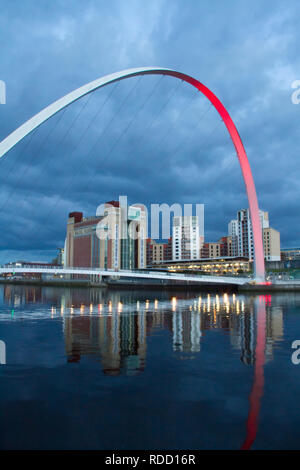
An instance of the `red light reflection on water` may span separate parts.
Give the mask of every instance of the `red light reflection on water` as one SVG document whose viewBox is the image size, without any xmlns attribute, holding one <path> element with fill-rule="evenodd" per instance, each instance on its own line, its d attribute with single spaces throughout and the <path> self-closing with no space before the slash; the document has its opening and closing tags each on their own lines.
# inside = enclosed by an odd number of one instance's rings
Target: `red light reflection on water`
<svg viewBox="0 0 300 470">
<path fill-rule="evenodd" d="M 269 305 L 270 307 L 272 300 L 272 295 L 260 295 L 259 298 L 260 301 L 264 301 L 266 305 Z"/>
<path fill-rule="evenodd" d="M 256 437 L 258 425 L 260 406 L 260 401 L 263 394 L 264 382 L 265 347 L 266 339 L 266 304 L 271 304 L 271 296 L 260 296 L 256 305 L 257 336 L 257 339 L 255 353 L 255 364 L 253 386 L 249 398 L 250 405 L 247 423 L 247 435 L 241 449 L 246 450 L 250 449 Z"/>
</svg>

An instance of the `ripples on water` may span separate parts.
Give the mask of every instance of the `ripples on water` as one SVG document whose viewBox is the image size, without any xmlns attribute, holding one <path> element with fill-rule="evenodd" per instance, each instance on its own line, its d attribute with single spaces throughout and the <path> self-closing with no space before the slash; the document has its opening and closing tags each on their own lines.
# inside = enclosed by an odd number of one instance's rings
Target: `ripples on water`
<svg viewBox="0 0 300 470">
<path fill-rule="evenodd" d="M 297 435 L 300 419 L 297 396 L 300 391 L 300 367 L 291 363 L 291 343 L 300 336 L 300 295 L 277 295 L 243 296 L 230 293 L 180 293 L 90 289 L 46 288 L 4 285 L 0 289 L 0 337 L 7 346 L 7 364 L 0 366 L 1 387 L 0 448 L 186 449 L 239 448 L 299 448 Z"/>
</svg>

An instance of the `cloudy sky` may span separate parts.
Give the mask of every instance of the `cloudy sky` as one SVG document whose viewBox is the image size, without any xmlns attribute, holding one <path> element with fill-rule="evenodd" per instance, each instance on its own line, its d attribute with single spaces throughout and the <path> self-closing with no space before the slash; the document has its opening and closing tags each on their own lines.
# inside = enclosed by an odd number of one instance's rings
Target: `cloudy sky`
<svg viewBox="0 0 300 470">
<path fill-rule="evenodd" d="M 0 105 L 0 140 L 4 138 L 17 127 L 50 103 L 76 88 L 103 75 L 131 67 L 152 66 L 168 67 L 190 74 L 204 83 L 220 98 L 235 121 L 249 158 L 256 184 L 260 208 L 269 212 L 271 226 L 280 231 L 282 247 L 300 246 L 299 188 L 300 106 L 292 103 L 292 82 L 300 79 L 300 9 L 298 1 L 153 0 L 149 3 L 138 0 L 51 0 L 0 0 L 0 79 L 6 82 L 6 105 Z M 0 263 L 15 259 L 49 260 L 64 243 L 67 214 L 73 210 L 81 210 L 87 215 L 94 215 L 99 204 L 126 194 L 130 203 L 205 203 L 205 239 L 213 242 L 227 233 L 227 222 L 236 216 L 236 211 L 247 206 L 244 184 L 235 151 L 222 122 L 209 102 L 192 87 L 171 77 L 148 76 L 130 79 L 106 87 L 81 99 L 42 125 L 0 160 L 0 204 L 1 216 Z"/>
</svg>

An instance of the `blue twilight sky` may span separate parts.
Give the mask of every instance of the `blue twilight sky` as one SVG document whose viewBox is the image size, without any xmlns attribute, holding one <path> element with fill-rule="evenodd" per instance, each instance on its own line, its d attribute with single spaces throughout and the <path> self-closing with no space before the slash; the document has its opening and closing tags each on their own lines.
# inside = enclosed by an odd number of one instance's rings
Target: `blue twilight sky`
<svg viewBox="0 0 300 470">
<path fill-rule="evenodd" d="M 214 91 L 227 108 L 235 121 L 247 151 L 257 187 L 260 208 L 269 212 L 271 226 L 279 230 L 283 247 L 300 246 L 299 189 L 300 106 L 292 103 L 292 82 L 300 79 L 300 8 L 298 0 L 278 1 L 155 0 L 148 2 L 133 0 L 77 0 L 0 0 L 0 79 L 6 82 L 6 105 L 0 105 L 0 139 L 50 103 L 76 88 L 103 75 L 131 67 L 158 66 L 173 68 L 196 77 Z M 102 202 L 127 195 L 130 203 L 205 203 L 205 239 L 213 242 L 227 233 L 227 224 L 240 208 L 247 207 L 244 185 L 234 149 L 222 122 L 206 99 L 185 83 L 166 77 L 143 77 L 130 79 L 104 88 L 74 104 L 44 124 L 0 160 L 0 231 L 0 263 L 14 259 L 48 260 L 55 256 L 56 248 L 63 245 L 67 215 L 71 210 L 80 210 L 91 216 Z"/>
</svg>

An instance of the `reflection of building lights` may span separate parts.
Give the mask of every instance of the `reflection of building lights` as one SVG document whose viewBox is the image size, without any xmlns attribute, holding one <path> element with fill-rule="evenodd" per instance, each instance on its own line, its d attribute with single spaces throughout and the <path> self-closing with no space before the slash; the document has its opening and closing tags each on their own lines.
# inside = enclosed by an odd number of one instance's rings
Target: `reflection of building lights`
<svg viewBox="0 0 300 470">
<path fill-rule="evenodd" d="M 210 312 L 210 305 L 211 307 L 210 302 L 210 294 L 208 294 L 207 297 L 207 312 Z"/>
<path fill-rule="evenodd" d="M 90 315 L 93 311 L 93 305 L 91 302 L 90 307 Z"/>
<path fill-rule="evenodd" d="M 63 315 L 64 311 L 64 307 L 62 305 L 61 307 L 61 315 Z"/>
<path fill-rule="evenodd" d="M 216 311 L 219 312 L 220 308 L 220 306 L 219 295 L 216 295 Z"/>
<path fill-rule="evenodd" d="M 234 304 L 236 300 L 236 296 L 234 293 L 232 297 L 233 298 L 233 302 Z"/>
<path fill-rule="evenodd" d="M 118 313 L 121 313 L 122 312 L 122 308 L 123 306 L 121 302 L 118 302 Z"/>
<path fill-rule="evenodd" d="M 108 304 L 109 309 L 109 313 L 113 312 L 112 311 L 112 303 L 110 300 Z"/>
<path fill-rule="evenodd" d="M 159 300 L 155 299 L 154 304 L 154 308 L 157 309 L 158 307 L 158 301 Z"/>
<path fill-rule="evenodd" d="M 172 311 L 174 312 L 176 309 L 177 300 L 176 297 L 172 297 L 171 301 L 172 303 Z"/>
<path fill-rule="evenodd" d="M 102 310 L 102 304 L 98 304 L 98 310 L 100 314 Z"/>
<path fill-rule="evenodd" d="M 84 306 L 85 305 L 81 304 L 80 309 L 80 314 L 83 314 L 84 312 Z"/>
<path fill-rule="evenodd" d="M 72 314 L 74 313 L 74 309 L 73 306 L 71 306 L 70 311 L 71 315 Z"/>
<path fill-rule="evenodd" d="M 145 307 L 147 309 L 149 309 L 149 300 L 146 300 Z"/>
<path fill-rule="evenodd" d="M 136 303 L 136 308 L 138 312 L 140 307 L 140 303 L 138 300 Z"/>
<path fill-rule="evenodd" d="M 244 314 L 245 305 L 244 301 L 242 301 L 241 304 L 241 310 Z"/>
<path fill-rule="evenodd" d="M 239 300 L 237 300 L 236 305 L 236 313 L 239 314 L 240 313 L 240 309 Z"/>
</svg>

